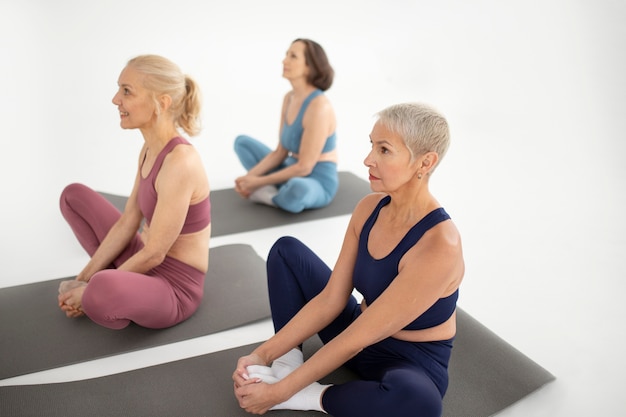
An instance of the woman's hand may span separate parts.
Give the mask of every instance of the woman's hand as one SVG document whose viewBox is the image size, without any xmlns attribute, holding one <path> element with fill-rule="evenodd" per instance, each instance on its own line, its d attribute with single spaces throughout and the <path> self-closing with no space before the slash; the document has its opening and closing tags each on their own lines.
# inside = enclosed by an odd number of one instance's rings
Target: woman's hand
<svg viewBox="0 0 626 417">
<path fill-rule="evenodd" d="M 265 366 L 267 365 L 263 359 L 258 355 L 254 353 L 242 357 L 238 360 L 236 369 L 232 376 L 235 383 L 235 385 L 245 385 L 246 382 L 250 380 L 250 378 L 247 371 L 247 367 L 253 365 L 258 365 Z"/>
<path fill-rule="evenodd" d="M 243 198 L 248 198 L 251 193 L 255 190 L 263 185 L 261 177 L 253 175 L 247 175 L 236 178 L 235 183 L 235 189 Z"/>
<path fill-rule="evenodd" d="M 277 392 L 278 384 L 271 385 L 263 382 L 257 378 L 246 380 L 245 385 L 235 386 L 234 392 L 240 406 L 242 408 L 249 413 L 263 415 L 271 408 L 280 402 L 277 398 Z"/>
<path fill-rule="evenodd" d="M 273 396 L 271 392 L 272 387 L 268 384 L 262 382 L 261 378 L 251 378 L 246 368 L 252 365 L 256 365 L 267 366 L 266 362 L 258 355 L 253 353 L 247 356 L 241 357 L 238 361 L 236 369 L 232 376 L 234 383 L 234 393 L 240 407 L 253 414 L 264 414 L 271 407 L 278 403 L 271 400 Z"/>
</svg>

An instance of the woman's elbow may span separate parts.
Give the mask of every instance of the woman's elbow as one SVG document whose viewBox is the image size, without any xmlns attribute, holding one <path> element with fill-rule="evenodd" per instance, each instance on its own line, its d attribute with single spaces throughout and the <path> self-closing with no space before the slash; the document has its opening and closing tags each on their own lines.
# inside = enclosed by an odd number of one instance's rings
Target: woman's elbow
<svg viewBox="0 0 626 417">
<path fill-rule="evenodd" d="M 356 356 L 364 350 L 364 347 L 359 347 L 361 348 L 356 348 L 351 351 L 350 354 L 350 359 L 351 359 Z"/>
<path fill-rule="evenodd" d="M 297 176 L 304 177 L 309 176 L 313 171 L 315 164 L 306 162 L 299 161 L 296 165 L 297 169 Z"/>
<path fill-rule="evenodd" d="M 163 263 L 167 254 L 166 251 L 144 247 L 143 253 L 144 257 L 143 261 L 144 261 L 145 266 L 151 269 Z"/>
</svg>

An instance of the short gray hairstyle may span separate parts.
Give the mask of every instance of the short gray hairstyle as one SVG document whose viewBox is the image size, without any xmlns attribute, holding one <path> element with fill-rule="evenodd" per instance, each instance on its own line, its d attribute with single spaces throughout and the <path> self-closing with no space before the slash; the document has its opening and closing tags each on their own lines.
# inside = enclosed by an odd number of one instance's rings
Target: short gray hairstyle
<svg viewBox="0 0 626 417">
<path fill-rule="evenodd" d="M 403 103 L 390 106 L 377 113 L 378 121 L 380 123 L 392 132 L 402 137 L 411 154 L 411 160 L 428 152 L 435 152 L 439 155 L 437 166 L 448 150 L 450 139 L 449 129 L 448 124 L 444 116 L 428 105 L 420 103 Z M 436 165 L 431 171 L 435 169 Z"/>
</svg>

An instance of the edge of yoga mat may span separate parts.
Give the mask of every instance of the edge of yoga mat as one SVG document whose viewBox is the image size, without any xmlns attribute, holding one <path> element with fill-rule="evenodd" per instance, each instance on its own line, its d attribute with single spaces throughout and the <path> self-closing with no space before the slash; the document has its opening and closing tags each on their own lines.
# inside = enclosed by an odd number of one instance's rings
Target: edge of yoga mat
<svg viewBox="0 0 626 417">
<path fill-rule="evenodd" d="M 449 385 L 444 401 L 444 417 L 485 417 L 492 416 L 522 399 L 555 379 L 556 377 L 498 336 L 462 309 L 457 307 L 457 333 L 449 366 Z"/>
<path fill-rule="evenodd" d="M 177 325 L 164 329 L 148 329 L 132 324 L 121 330 L 113 330 L 97 325 L 86 317 L 68 319 L 57 306 L 57 291 L 60 282 L 71 277 L 0 289 L 0 379 L 41 371 L 113 355 L 167 344 L 210 334 L 270 317 L 269 299 L 267 295 L 265 261 L 248 244 L 233 244 L 210 248 L 209 270 L 206 275 L 203 301 L 192 317 Z"/>
<path fill-rule="evenodd" d="M 285 225 L 295 223 L 315 220 L 337 216 L 351 214 L 358 201 L 371 192 L 370 183 L 349 172 L 341 171 L 339 175 L 339 189 L 334 199 L 328 206 L 317 209 L 306 210 L 300 213 L 290 213 L 277 208 L 255 203 L 243 198 L 235 192 L 233 188 L 215 190 L 211 191 L 211 205 L 212 227 L 211 233 L 213 237 Z M 103 196 L 113 203 L 122 212 L 128 197 L 101 192 Z"/>
<path fill-rule="evenodd" d="M 245 417 L 250 415 L 239 407 L 233 395 L 231 376 L 238 358 L 251 352 L 259 343 L 248 345 L 133 371 L 81 381 L 53 384 L 0 387 L 0 415 L 10 415 L 16 417 L 46 415 L 50 417 L 63 417 L 78 415 L 82 417 L 101 416 L 167 417 L 177 415 L 189 417 Z M 459 308 L 458 313 L 458 331 L 450 367 L 450 386 L 444 400 L 444 417 L 488 417 L 506 408 L 554 379 L 551 374 L 490 331 Z M 322 380 L 323 383 L 341 383 L 354 379 L 355 375 L 345 368 L 340 368 Z M 268 416 L 293 417 L 313 417 L 321 415 L 315 412 L 283 410 L 268 412 Z M 320 347 L 321 343 L 316 336 L 305 342 L 304 351 L 307 358 Z"/>
</svg>

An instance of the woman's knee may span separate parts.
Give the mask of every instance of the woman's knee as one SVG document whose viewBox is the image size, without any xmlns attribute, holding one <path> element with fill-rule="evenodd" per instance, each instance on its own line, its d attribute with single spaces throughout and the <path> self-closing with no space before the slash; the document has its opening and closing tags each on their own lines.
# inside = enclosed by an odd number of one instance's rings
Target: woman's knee
<svg viewBox="0 0 626 417">
<path fill-rule="evenodd" d="M 270 287 L 275 283 L 284 281 L 288 277 L 293 275 L 296 270 L 300 271 L 303 258 L 306 258 L 306 253 L 308 249 L 301 241 L 294 237 L 290 236 L 283 236 L 276 241 L 271 248 L 268 254 L 266 265 L 268 283 Z"/>
<path fill-rule="evenodd" d="M 114 275 L 115 270 L 104 270 L 95 274 L 90 280 L 83 294 L 82 303 L 83 312 L 93 321 L 105 327 L 113 329 L 121 329 L 127 326 L 131 322 L 127 319 L 117 317 L 119 310 L 123 308 L 128 301 L 124 295 L 125 294 L 123 280 L 118 279 L 121 278 Z"/>
<path fill-rule="evenodd" d="M 68 208 L 72 206 L 75 201 L 81 201 L 86 192 L 90 192 L 92 190 L 90 188 L 82 184 L 78 183 L 73 183 L 66 186 L 61 193 L 60 198 L 60 203 L 61 211 L 64 212 Z"/>
<path fill-rule="evenodd" d="M 278 195 L 274 199 L 275 203 L 284 210 L 294 213 L 299 213 L 306 209 L 314 209 L 323 207 L 327 205 L 332 201 L 334 194 L 332 195 L 319 184 L 316 180 L 309 178 L 296 177 L 289 180 L 282 186 L 280 187 Z"/>
<path fill-rule="evenodd" d="M 401 410 L 420 410 L 420 416 L 428 416 L 437 417 L 441 416 L 442 410 L 442 397 L 434 382 L 427 376 L 420 372 L 416 372 L 412 369 L 400 368 L 388 372 L 381 383 L 389 395 L 389 400 L 390 404 L 396 404 Z"/>
<path fill-rule="evenodd" d="M 108 273 L 116 271 L 114 269 L 101 271 L 93 275 L 88 284 L 84 292 L 82 302 L 84 311 L 93 313 L 110 309 L 113 304 L 117 304 L 122 300 L 124 293 L 123 289 L 124 285 L 114 274 Z"/>
<path fill-rule="evenodd" d="M 78 197 L 82 195 L 86 192 L 91 192 L 91 188 L 90 188 L 83 184 L 79 183 L 71 183 L 64 188 L 61 195 L 66 198 Z"/>
<path fill-rule="evenodd" d="M 268 271 L 270 270 L 275 266 L 279 265 L 283 265 L 287 259 L 292 259 L 292 256 L 294 249 L 302 244 L 297 238 L 289 236 L 283 236 L 276 241 L 271 248 L 268 254 L 267 263 Z"/>
<path fill-rule="evenodd" d="M 244 135 L 239 135 L 235 138 L 233 146 L 236 153 L 241 150 L 247 148 L 248 146 L 253 140 L 250 136 Z"/>
<path fill-rule="evenodd" d="M 286 211 L 293 213 L 301 213 L 306 207 L 305 201 L 308 197 L 309 191 L 304 185 L 301 178 L 292 178 L 279 188 L 278 193 L 273 199 L 273 200 L 277 206 Z"/>
<path fill-rule="evenodd" d="M 292 236 L 282 236 L 275 242 L 270 250 L 268 257 L 268 260 L 272 258 L 279 257 L 283 257 L 287 254 L 292 251 L 297 247 L 303 245 L 298 239 Z"/>
</svg>

